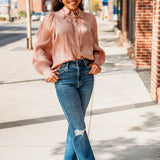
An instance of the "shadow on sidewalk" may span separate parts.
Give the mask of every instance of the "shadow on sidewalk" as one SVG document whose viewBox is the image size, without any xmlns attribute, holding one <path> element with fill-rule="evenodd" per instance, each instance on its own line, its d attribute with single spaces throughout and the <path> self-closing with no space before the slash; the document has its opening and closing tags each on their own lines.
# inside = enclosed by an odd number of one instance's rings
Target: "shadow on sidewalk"
<svg viewBox="0 0 160 160">
<path fill-rule="evenodd" d="M 156 141 L 149 142 L 151 141 L 146 142 L 146 145 L 137 145 L 136 140 L 137 139 L 131 138 L 119 137 L 117 138 L 112 140 L 108 140 L 98 141 L 96 145 L 92 145 L 92 147 L 96 156 L 97 157 L 104 157 L 102 158 L 98 158 L 96 159 L 99 160 L 160 160 L 160 147 L 158 142 Z M 62 158 L 64 154 L 65 142 L 60 142 L 57 147 L 53 150 L 51 154 L 54 156 L 57 155 L 62 155 Z M 113 158 L 108 158 L 108 157 L 112 157 Z"/>
<path fill-rule="evenodd" d="M 144 143 L 147 145 L 137 145 L 136 138 L 132 138 L 118 137 L 118 138 L 111 140 L 107 141 L 107 140 L 102 141 L 98 141 L 96 145 L 93 146 L 95 152 L 98 157 L 99 154 L 99 157 L 103 157 L 102 160 L 159 160 L 160 158 L 160 147 L 158 141 L 148 141 Z M 101 158 L 98 159 L 101 160 Z M 106 158 L 104 157 L 107 156 Z M 110 158 L 107 157 L 109 156 Z"/>
<path fill-rule="evenodd" d="M 143 145 L 139 144 L 136 138 L 121 137 L 121 136 L 114 139 L 107 140 L 95 141 L 93 147 L 95 154 L 98 157 L 97 160 L 160 160 L 160 148 L 159 141 L 153 140 L 148 140 L 149 138 L 144 142 L 143 140 Z M 159 131 L 160 123 L 160 117 L 158 114 L 152 113 L 148 113 L 141 116 L 145 118 L 145 122 L 144 120 L 143 125 L 137 126 L 134 127 L 129 129 L 128 132 L 132 135 L 139 134 L 143 134 L 143 132 L 152 132 Z M 58 145 L 52 152 L 53 155 L 64 155 L 65 142 L 62 142 L 58 144 Z"/>
<path fill-rule="evenodd" d="M 21 40 L 22 39 L 27 38 L 27 34 L 26 27 L 20 26 L 8 26 L 4 25 L 6 26 L 0 26 L 0 39 L 1 39 L 0 43 L 0 47 L 11 43 L 17 41 Z M 38 28 L 34 27 L 36 28 L 32 28 L 32 35 L 35 35 Z M 21 31 L 20 33 L 18 32 Z"/>
<path fill-rule="evenodd" d="M 151 84 L 151 68 L 147 69 L 136 69 L 136 71 L 140 77 L 146 87 L 149 93 L 150 91 L 151 93 L 151 86 L 150 88 Z"/>
<path fill-rule="evenodd" d="M 64 120 L 66 119 L 64 115 L 62 114 L 58 115 L 56 115 L 45 117 L 41 117 L 29 119 L 14 121 L 0 123 L 0 129 L 10 128 L 22 126 L 29 125 L 44 123 L 58 121 Z M 153 102 L 142 102 L 144 103 L 139 103 L 126 105 L 113 107 L 109 108 L 97 109 L 92 111 L 92 116 L 97 115 L 109 113 L 122 111 L 132 109 L 136 109 L 144 107 L 147 107 L 152 106 L 157 104 Z M 90 111 L 87 111 L 86 116 L 90 116 Z M 160 118 L 159 116 L 159 120 L 160 122 Z M 158 118 L 157 116 L 156 118 Z"/>
<path fill-rule="evenodd" d="M 14 81 L 10 82 L 0 81 L 0 85 L 11 84 L 24 83 L 28 82 L 32 82 L 37 81 L 35 82 L 40 81 L 45 81 L 45 79 L 43 77 L 42 79 L 38 79 L 26 80 L 18 81 Z"/>
</svg>

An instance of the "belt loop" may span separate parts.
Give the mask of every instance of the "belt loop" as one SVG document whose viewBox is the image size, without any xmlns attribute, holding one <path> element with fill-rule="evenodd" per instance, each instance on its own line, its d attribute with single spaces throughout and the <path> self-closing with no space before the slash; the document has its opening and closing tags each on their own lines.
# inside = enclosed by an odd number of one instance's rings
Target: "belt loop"
<svg viewBox="0 0 160 160">
<path fill-rule="evenodd" d="M 66 66 L 67 71 L 68 69 L 69 61 L 68 63 L 67 61 Z"/>
<path fill-rule="evenodd" d="M 78 60 L 76 60 L 76 64 L 78 67 Z"/>
<path fill-rule="evenodd" d="M 87 66 L 87 62 L 86 59 L 83 59 L 83 61 L 85 65 L 86 66 Z"/>
</svg>

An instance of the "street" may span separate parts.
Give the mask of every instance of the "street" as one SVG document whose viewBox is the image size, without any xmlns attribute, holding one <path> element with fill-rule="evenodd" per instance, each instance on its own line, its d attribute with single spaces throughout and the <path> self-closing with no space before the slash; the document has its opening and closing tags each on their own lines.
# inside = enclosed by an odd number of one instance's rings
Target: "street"
<svg viewBox="0 0 160 160">
<path fill-rule="evenodd" d="M 5 24 L 0 24 L 0 46 L 3 46 L 8 44 L 22 39 L 26 37 L 27 36 L 26 33 L 27 33 L 26 28 L 27 25 L 26 22 L 21 22 L 22 21 L 18 22 L 13 22 Z M 35 35 L 37 31 L 38 27 L 40 23 L 40 21 L 32 21 L 32 35 Z"/>
</svg>

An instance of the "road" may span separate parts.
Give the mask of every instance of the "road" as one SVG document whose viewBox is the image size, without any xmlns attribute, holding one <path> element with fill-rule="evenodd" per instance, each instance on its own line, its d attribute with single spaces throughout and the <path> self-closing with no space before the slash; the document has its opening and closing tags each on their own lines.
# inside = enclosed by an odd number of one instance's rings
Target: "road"
<svg viewBox="0 0 160 160">
<path fill-rule="evenodd" d="M 27 36 L 26 34 L 27 32 L 26 27 L 27 25 L 25 21 L 19 21 L 15 22 L 12 22 L 4 24 L 5 23 L 0 24 L 0 46 L 3 46 L 13 42 L 17 41 L 26 37 Z M 32 35 L 35 35 L 37 31 L 38 27 L 40 23 L 39 21 L 34 21 L 36 22 L 32 22 Z"/>
</svg>

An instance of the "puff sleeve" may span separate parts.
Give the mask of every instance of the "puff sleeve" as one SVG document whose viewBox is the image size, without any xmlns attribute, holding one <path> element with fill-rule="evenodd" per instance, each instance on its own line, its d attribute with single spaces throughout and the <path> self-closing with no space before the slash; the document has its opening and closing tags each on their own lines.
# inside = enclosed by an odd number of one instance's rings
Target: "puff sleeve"
<svg viewBox="0 0 160 160">
<path fill-rule="evenodd" d="M 105 55 L 105 53 L 103 49 L 99 47 L 98 39 L 97 30 L 97 24 L 95 16 L 92 14 L 92 28 L 93 42 L 93 50 L 94 62 L 92 62 L 100 66 L 101 64 L 102 66 L 105 62 L 105 58 L 106 60 Z"/>
<path fill-rule="evenodd" d="M 54 33 L 53 28 L 53 22 L 54 16 L 53 12 L 51 13 L 50 13 L 45 16 L 38 29 L 37 36 L 36 34 L 36 39 L 34 45 L 33 56 L 32 63 L 35 68 L 39 74 L 43 75 L 45 77 L 46 81 L 47 79 L 51 74 L 53 72 L 51 69 L 51 65 L 53 64 L 52 55 L 52 38 Z"/>
</svg>

